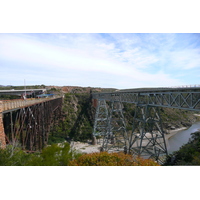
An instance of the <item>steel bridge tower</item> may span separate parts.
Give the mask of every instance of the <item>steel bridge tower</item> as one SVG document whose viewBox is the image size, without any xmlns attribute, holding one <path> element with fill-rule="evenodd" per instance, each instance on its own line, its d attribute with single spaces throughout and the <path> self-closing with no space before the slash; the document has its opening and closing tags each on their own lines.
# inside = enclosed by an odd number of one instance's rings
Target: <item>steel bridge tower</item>
<svg viewBox="0 0 200 200">
<path fill-rule="evenodd" d="M 109 151 L 109 152 L 122 150 L 127 152 L 129 142 L 128 141 L 127 133 L 126 130 L 126 126 L 122 110 L 123 109 L 122 104 L 121 102 L 117 101 L 112 101 L 109 108 L 105 100 L 98 100 L 98 103 L 96 111 L 94 127 L 93 134 L 94 137 L 102 137 L 102 144 L 101 151 Z"/>
<path fill-rule="evenodd" d="M 148 157 L 153 158 L 157 161 L 161 155 L 167 155 L 167 149 L 163 130 L 162 125 L 161 119 L 158 107 L 153 107 L 146 105 L 137 105 L 136 107 L 135 114 L 133 120 L 133 130 L 130 139 L 129 152 L 131 152 L 144 157 Z"/>
<path fill-rule="evenodd" d="M 147 158 L 152 158 L 161 163 L 162 157 L 168 154 L 165 138 L 165 134 L 162 127 L 162 122 L 160 114 L 160 108 L 164 107 L 188 110 L 196 111 L 200 111 L 200 87 L 191 87 L 189 88 L 148 88 L 140 89 L 120 90 L 109 93 L 94 93 L 93 98 L 97 103 L 93 106 L 96 107 L 96 112 L 93 133 L 94 138 L 97 136 L 102 138 L 102 146 L 101 150 L 110 152 L 117 151 L 123 151 L 130 154 L 137 155 Z M 123 113 L 123 103 L 130 103 L 135 104 L 135 110 L 133 118 L 132 130 L 131 133 L 126 131 L 126 124 Z"/>
</svg>

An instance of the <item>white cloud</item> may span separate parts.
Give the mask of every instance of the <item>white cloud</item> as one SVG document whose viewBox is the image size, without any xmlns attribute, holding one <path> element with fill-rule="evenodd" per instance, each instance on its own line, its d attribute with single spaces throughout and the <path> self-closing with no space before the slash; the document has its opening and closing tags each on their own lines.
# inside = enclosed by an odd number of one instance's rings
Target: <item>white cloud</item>
<svg viewBox="0 0 200 200">
<path fill-rule="evenodd" d="M 184 50 L 176 51 L 172 52 L 170 55 L 169 59 L 171 60 L 172 64 L 172 66 L 177 68 L 184 69 L 188 69 L 199 68 L 200 66 L 200 49 L 182 49 Z"/>
<path fill-rule="evenodd" d="M 182 80 L 175 76 L 170 70 L 179 69 L 190 69 L 197 68 L 200 62 L 199 49 L 182 49 L 176 50 L 175 45 L 176 44 L 174 35 L 154 35 L 149 34 L 142 36 L 135 34 L 114 34 L 108 35 L 112 39 L 108 39 L 97 34 L 64 34 L 40 35 L 2 34 L 0 37 L 0 62 L 6 66 L 12 68 L 8 63 L 17 63 L 18 69 L 18 77 L 22 78 L 23 73 L 32 80 L 45 81 L 49 83 L 51 80 L 55 82 L 54 84 L 65 85 L 65 79 L 69 86 L 71 81 L 72 84 L 96 86 L 107 87 L 114 86 L 118 88 L 153 86 L 171 86 L 184 84 L 183 79 Z M 22 72 L 27 65 L 29 71 Z M 182 77 L 184 79 L 184 71 L 181 71 Z M 9 73 L 13 73 L 11 69 Z M 7 72 L 4 72 L 5 77 Z"/>
</svg>

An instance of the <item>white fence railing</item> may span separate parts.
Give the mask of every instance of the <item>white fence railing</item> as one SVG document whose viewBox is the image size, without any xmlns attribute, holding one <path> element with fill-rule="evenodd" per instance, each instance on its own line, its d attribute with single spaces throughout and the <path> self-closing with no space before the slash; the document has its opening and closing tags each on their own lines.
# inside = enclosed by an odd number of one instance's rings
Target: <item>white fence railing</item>
<svg viewBox="0 0 200 200">
<path fill-rule="evenodd" d="M 186 85 L 176 86 L 172 86 L 168 88 L 193 88 L 200 87 L 200 84 L 195 84 L 193 85 Z"/>
</svg>

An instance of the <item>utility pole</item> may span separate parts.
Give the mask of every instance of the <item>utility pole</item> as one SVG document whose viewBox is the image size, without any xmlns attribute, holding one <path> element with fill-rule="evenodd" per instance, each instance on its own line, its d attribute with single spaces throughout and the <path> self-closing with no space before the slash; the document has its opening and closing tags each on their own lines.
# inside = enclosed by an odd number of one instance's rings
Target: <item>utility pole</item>
<svg viewBox="0 0 200 200">
<path fill-rule="evenodd" d="M 24 84 L 25 94 L 25 98 L 23 99 L 26 99 L 26 82 L 24 78 Z"/>
</svg>

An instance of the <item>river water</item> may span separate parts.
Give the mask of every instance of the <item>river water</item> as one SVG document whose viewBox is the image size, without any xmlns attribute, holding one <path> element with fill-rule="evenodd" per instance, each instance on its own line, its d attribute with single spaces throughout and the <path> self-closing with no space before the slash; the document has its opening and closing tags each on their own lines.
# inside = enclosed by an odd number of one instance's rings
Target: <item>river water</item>
<svg viewBox="0 0 200 200">
<path fill-rule="evenodd" d="M 191 137 L 191 133 L 193 133 L 199 130 L 197 129 L 200 129 L 200 122 L 197 122 L 195 123 L 189 128 L 185 130 L 177 132 L 175 135 L 170 138 L 169 138 L 167 147 L 168 151 L 169 154 L 173 152 L 174 151 L 180 150 L 179 149 L 180 147 L 188 142 Z"/>
</svg>

